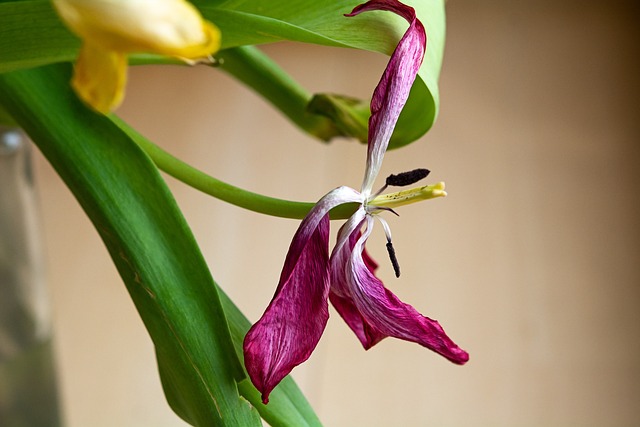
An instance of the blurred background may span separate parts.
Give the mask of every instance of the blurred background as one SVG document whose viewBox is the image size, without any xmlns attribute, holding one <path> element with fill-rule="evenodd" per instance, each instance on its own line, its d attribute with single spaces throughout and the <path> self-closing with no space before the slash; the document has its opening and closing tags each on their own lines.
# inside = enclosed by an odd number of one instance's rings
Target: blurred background
<svg viewBox="0 0 640 427">
<path fill-rule="evenodd" d="M 390 289 L 427 316 L 438 319 L 451 337 L 471 354 L 471 361 L 461 368 L 419 346 L 388 338 L 366 353 L 335 311 L 315 354 L 293 373 L 326 426 L 640 426 L 640 225 L 639 156 L 640 120 L 637 102 L 640 95 L 638 50 L 640 9 L 636 1 L 584 1 L 456 0 L 448 3 L 448 36 L 441 82 L 441 113 L 432 131 L 411 146 L 387 154 L 381 176 L 423 166 L 432 170 L 429 182 L 446 181 L 449 197 L 401 208 L 399 218 L 388 216 L 403 275 L 396 280 L 386 258 L 384 237 L 378 229 L 367 246 L 381 264 L 380 275 Z M 181 426 L 185 424 L 169 410 L 161 391 L 152 344 L 100 240 L 73 197 L 38 152 L 34 164 L 39 187 L 63 410 L 69 427 Z M 257 96 L 221 72 L 203 67 L 147 67 L 132 69 L 126 101 L 119 114 L 162 147 L 216 177 L 245 188 L 276 197 L 313 201 L 337 185 L 360 187 L 366 147 L 345 139 L 325 145 L 303 135 Z M 252 321 L 259 318 L 274 292 L 286 251 L 299 222 L 258 215 L 223 203 L 167 178 L 202 248 L 213 275 Z M 335 91 L 368 99 L 387 61 L 383 55 L 295 44 L 275 44 L 264 49 L 311 91 Z"/>
</svg>

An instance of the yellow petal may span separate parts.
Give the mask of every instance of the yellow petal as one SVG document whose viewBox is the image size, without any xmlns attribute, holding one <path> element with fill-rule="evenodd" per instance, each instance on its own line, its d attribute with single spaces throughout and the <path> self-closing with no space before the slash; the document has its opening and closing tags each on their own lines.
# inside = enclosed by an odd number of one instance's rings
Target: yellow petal
<svg viewBox="0 0 640 427">
<path fill-rule="evenodd" d="M 83 39 L 89 41 L 106 49 L 130 53 L 135 52 L 154 53 L 189 59 L 204 58 L 218 50 L 220 45 L 220 34 L 218 29 L 210 23 L 204 20 L 196 8 L 185 0 L 54 0 L 53 2 L 59 14 L 71 30 Z"/>
<path fill-rule="evenodd" d="M 107 50 L 86 41 L 82 47 L 77 61 L 75 65 L 72 86 L 81 99 L 96 111 L 106 114 L 117 107 L 122 102 L 126 81 L 127 59 L 124 53 Z"/>
</svg>

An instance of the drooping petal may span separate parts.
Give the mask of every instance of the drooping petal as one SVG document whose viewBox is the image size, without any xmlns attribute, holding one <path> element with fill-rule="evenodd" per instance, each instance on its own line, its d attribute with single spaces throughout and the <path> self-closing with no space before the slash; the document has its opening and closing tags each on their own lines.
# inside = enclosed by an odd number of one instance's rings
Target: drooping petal
<svg viewBox="0 0 640 427">
<path fill-rule="evenodd" d="M 246 368 L 254 385 L 262 394 L 263 403 L 268 403 L 268 396 L 273 389 L 294 367 L 308 359 L 320 338 L 325 327 L 329 316 L 327 304 L 328 278 L 328 251 L 329 217 L 325 214 L 302 250 L 287 280 L 279 285 L 279 290 L 258 322 L 251 327 L 244 340 L 244 355 Z"/>
<path fill-rule="evenodd" d="M 82 100 L 99 112 L 106 114 L 119 105 L 123 99 L 127 70 L 127 59 L 124 53 L 106 50 L 89 42 L 85 42 L 82 46 L 79 56 L 74 67 L 74 74 L 72 80 L 72 87 Z"/>
<path fill-rule="evenodd" d="M 338 242 L 331 255 L 330 263 L 331 275 L 331 280 L 329 298 L 332 304 L 338 313 L 354 332 L 365 348 L 369 348 L 387 336 L 369 327 L 353 302 L 347 280 L 343 279 L 349 274 L 351 252 L 356 241 L 361 235 L 361 228 L 365 222 L 366 212 L 362 208 L 354 214 L 341 228 L 338 234 Z M 376 262 L 369 256 L 367 252 L 363 250 L 363 261 L 366 268 L 373 272 L 378 267 Z"/>
<path fill-rule="evenodd" d="M 288 252 L 275 295 L 261 318 L 248 332 L 244 341 L 245 366 L 254 385 L 262 394 L 263 402 L 267 403 L 270 392 L 293 368 L 308 359 L 318 342 L 324 330 L 329 315 L 327 302 L 329 282 L 328 253 L 329 211 L 337 205 L 361 200 L 361 195 L 353 189 L 341 186 L 324 196 L 301 223 L 293 239 Z"/>
<path fill-rule="evenodd" d="M 331 263 L 332 276 L 331 291 L 340 288 L 338 304 L 336 308 L 359 338 L 366 350 L 387 336 L 393 337 L 417 343 L 440 354 L 454 363 L 463 364 L 469 360 L 468 353 L 458 347 L 446 334 L 438 322 L 422 315 L 411 306 L 400 301 L 373 273 L 367 266 L 363 258 L 364 245 L 371 232 L 373 220 L 369 215 L 364 233 L 358 237 L 359 227 L 349 235 L 350 243 L 341 247 L 342 254 L 332 254 Z M 346 266 L 336 264 L 347 258 Z M 334 302 L 334 298 L 331 294 L 331 301 Z"/>
<path fill-rule="evenodd" d="M 370 193 L 380 169 L 381 163 L 399 116 L 408 98 L 410 91 L 423 59 L 426 47 L 426 34 L 423 25 L 416 17 L 414 9 L 396 0 L 371 0 L 355 8 L 348 16 L 355 16 L 365 11 L 380 10 L 390 11 L 399 15 L 406 19 L 410 25 L 394 51 L 380 81 L 375 89 L 370 106 L 371 114 L 369 121 L 368 148 L 367 163 L 361 192 L 368 196 Z"/>
</svg>

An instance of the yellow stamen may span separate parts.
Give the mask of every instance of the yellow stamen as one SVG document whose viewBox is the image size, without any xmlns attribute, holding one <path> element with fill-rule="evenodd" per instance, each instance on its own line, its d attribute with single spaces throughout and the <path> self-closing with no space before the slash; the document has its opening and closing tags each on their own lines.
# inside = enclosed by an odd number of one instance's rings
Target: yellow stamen
<svg viewBox="0 0 640 427">
<path fill-rule="evenodd" d="M 440 182 L 435 184 L 410 189 L 388 194 L 381 195 L 376 197 L 367 204 L 369 205 L 384 208 L 393 208 L 421 201 L 439 197 L 444 197 L 447 195 L 444 182 Z"/>
</svg>

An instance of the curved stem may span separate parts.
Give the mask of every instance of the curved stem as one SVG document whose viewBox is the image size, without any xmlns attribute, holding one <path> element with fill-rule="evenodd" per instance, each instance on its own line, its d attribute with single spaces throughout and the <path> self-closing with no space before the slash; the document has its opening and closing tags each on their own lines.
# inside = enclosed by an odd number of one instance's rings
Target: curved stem
<svg viewBox="0 0 640 427">
<path fill-rule="evenodd" d="M 295 124 L 309 134 L 327 142 L 336 135 L 341 137 L 342 133 L 331 120 L 326 117 L 308 112 L 307 107 L 313 96 L 289 75 L 274 61 L 255 46 L 241 46 L 220 51 L 215 56 L 219 63 L 219 69 L 229 74 L 259 94 L 283 113 Z"/>
<path fill-rule="evenodd" d="M 161 170 L 184 183 L 209 195 L 237 206 L 256 212 L 272 216 L 296 219 L 303 219 L 315 203 L 292 201 L 270 197 L 239 188 L 210 176 L 173 156 L 144 137 L 118 117 L 112 115 L 111 118 L 115 124 L 128 134 L 149 156 L 157 166 Z M 331 211 L 331 219 L 347 219 L 357 209 L 357 204 L 344 204 Z"/>
<path fill-rule="evenodd" d="M 272 59 L 255 46 L 241 46 L 222 50 L 216 53 L 214 67 L 226 73 L 253 90 L 282 113 L 297 126 L 307 133 L 326 142 L 337 136 L 344 136 L 340 129 L 328 117 L 308 111 L 307 106 L 314 96 L 298 83 Z M 133 54 L 128 57 L 130 65 L 170 64 L 185 65 L 185 62 L 178 59 L 152 54 Z"/>
</svg>

